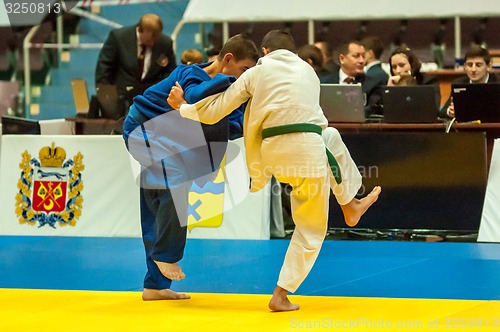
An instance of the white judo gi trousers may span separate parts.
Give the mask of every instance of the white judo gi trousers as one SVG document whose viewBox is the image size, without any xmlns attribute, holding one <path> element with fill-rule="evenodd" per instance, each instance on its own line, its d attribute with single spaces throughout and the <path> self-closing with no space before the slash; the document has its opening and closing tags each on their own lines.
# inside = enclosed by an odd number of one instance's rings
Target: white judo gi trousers
<svg viewBox="0 0 500 332">
<path fill-rule="evenodd" d="M 277 177 L 278 181 L 291 184 L 292 190 L 290 198 L 291 202 L 292 217 L 295 224 L 295 229 L 288 247 L 277 285 L 290 292 L 295 292 L 310 272 L 318 256 L 325 237 L 328 225 L 329 197 L 329 190 L 331 189 L 340 205 L 345 205 L 353 199 L 360 188 L 362 183 L 362 177 L 347 148 L 343 142 L 339 133 L 336 129 L 329 127 L 322 132 L 323 139 L 327 148 L 331 151 L 339 165 L 342 177 L 342 182 L 337 184 L 331 171 L 322 178 Z"/>
</svg>

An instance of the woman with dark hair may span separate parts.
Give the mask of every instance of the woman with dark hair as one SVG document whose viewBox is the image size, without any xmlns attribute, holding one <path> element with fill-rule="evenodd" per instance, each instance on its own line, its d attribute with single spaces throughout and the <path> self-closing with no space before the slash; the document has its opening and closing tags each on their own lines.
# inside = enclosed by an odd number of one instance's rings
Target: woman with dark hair
<svg viewBox="0 0 500 332">
<path fill-rule="evenodd" d="M 438 84 L 439 82 L 437 77 L 420 72 L 422 64 L 415 54 L 407 47 L 402 47 L 394 50 L 389 59 L 390 70 L 391 76 L 388 81 L 387 85 L 390 86 L 399 85 L 405 81 L 408 86 L 408 81 L 412 81 L 417 85 L 423 85 Z M 410 80 L 412 76 L 415 80 Z"/>
</svg>

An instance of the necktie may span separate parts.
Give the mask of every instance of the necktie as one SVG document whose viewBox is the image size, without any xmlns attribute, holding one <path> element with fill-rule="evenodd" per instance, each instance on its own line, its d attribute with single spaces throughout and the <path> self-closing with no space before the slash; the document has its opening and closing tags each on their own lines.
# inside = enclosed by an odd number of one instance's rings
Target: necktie
<svg viewBox="0 0 500 332">
<path fill-rule="evenodd" d="M 139 79 L 143 79 L 142 78 L 144 67 L 145 56 L 146 50 L 146 46 L 142 44 L 140 45 L 141 49 L 140 54 L 139 54 L 137 62 L 138 64 L 138 73 Z"/>
<path fill-rule="evenodd" d="M 350 77 L 348 77 L 344 79 L 344 82 L 347 84 L 352 84 L 354 82 L 354 78 Z"/>
</svg>

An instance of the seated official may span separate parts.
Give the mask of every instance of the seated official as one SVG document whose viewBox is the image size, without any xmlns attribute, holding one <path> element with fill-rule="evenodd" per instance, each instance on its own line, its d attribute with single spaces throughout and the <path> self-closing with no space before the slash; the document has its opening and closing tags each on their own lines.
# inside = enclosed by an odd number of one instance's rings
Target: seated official
<svg viewBox="0 0 500 332">
<path fill-rule="evenodd" d="M 300 58 L 308 63 L 312 66 L 319 78 L 321 83 L 333 83 L 333 74 L 329 72 L 326 68 L 323 67 L 323 55 L 320 49 L 316 46 L 312 44 L 307 44 L 309 45 L 304 45 L 298 49 L 297 54 Z"/>
<path fill-rule="evenodd" d="M 390 76 L 387 83 L 387 86 L 396 86 L 419 85 L 435 85 L 436 101 L 439 106 L 441 98 L 439 83 L 439 79 L 435 76 L 421 72 L 422 63 L 414 53 L 407 47 L 401 47 L 393 51 L 389 59 L 390 71 Z"/>
<path fill-rule="evenodd" d="M 322 67 L 327 70 L 330 74 L 334 74 L 338 72 L 340 68 L 340 65 L 334 59 L 333 54 L 333 50 L 331 46 L 328 42 L 324 41 L 318 41 L 313 44 L 321 51 L 323 59 L 322 63 Z"/>
<path fill-rule="evenodd" d="M 492 66 L 490 54 L 488 50 L 479 46 L 474 46 L 467 51 L 464 58 L 464 69 L 466 76 L 461 77 L 454 80 L 452 84 L 475 84 L 496 83 L 500 82 L 499 78 L 496 74 L 492 73 Z M 439 117 L 444 118 L 454 118 L 455 116 L 451 92 L 448 100 L 439 112 Z"/>
<path fill-rule="evenodd" d="M 365 77 L 362 86 L 367 98 L 365 112 L 367 116 L 380 115 L 382 114 L 382 109 L 380 108 L 382 95 L 382 87 L 387 83 L 389 76 L 383 69 L 380 59 L 384 49 L 384 45 L 380 38 L 373 36 L 369 36 L 362 39 L 361 42 L 365 49 Z"/>
<path fill-rule="evenodd" d="M 441 95 L 440 97 L 439 81 L 437 77 L 421 72 L 422 63 L 410 49 L 405 47 L 395 49 L 389 58 L 390 72 L 390 77 L 388 78 L 386 86 L 398 86 L 421 85 L 435 85 L 436 101 L 440 101 Z M 379 98 L 376 105 L 372 108 L 378 110 L 378 112 L 374 114 L 383 115 L 383 103 L 382 98 Z"/>
<path fill-rule="evenodd" d="M 407 47 L 395 49 L 389 59 L 390 71 L 391 75 L 387 83 L 388 86 L 393 86 L 398 85 L 399 80 L 404 76 L 411 76 L 414 78 L 416 85 L 426 85 L 439 84 L 439 81 L 437 77 L 421 72 L 422 64 L 415 54 Z"/>
<path fill-rule="evenodd" d="M 340 65 L 340 69 L 333 75 L 331 80 L 327 83 L 342 84 L 361 84 L 363 92 L 366 97 L 365 112 L 365 116 L 368 117 L 379 112 L 375 110 L 379 99 L 381 98 L 374 95 L 380 93 L 379 87 L 382 86 L 382 82 L 374 82 L 371 76 L 365 76 L 364 68 L 366 63 L 365 61 L 366 53 L 364 45 L 360 42 L 355 40 L 351 40 L 340 44 L 338 51 L 338 57 Z"/>
</svg>

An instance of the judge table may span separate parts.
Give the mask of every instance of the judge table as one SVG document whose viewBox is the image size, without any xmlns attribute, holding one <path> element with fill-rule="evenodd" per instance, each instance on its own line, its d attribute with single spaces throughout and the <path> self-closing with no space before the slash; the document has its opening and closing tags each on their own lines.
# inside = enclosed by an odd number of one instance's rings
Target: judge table
<svg viewBox="0 0 500 332">
<path fill-rule="evenodd" d="M 461 233 L 477 233 L 480 225 L 487 182 L 488 170 L 495 137 L 500 137 L 500 123 L 454 123 L 450 126 L 446 123 L 411 124 L 363 123 L 331 123 L 329 125 L 338 129 L 363 177 L 363 185 L 358 196 L 364 196 L 376 185 L 382 185 L 382 193 L 377 202 L 361 220 L 356 229 L 381 230 L 418 230 L 451 231 Z M 331 199 L 330 228 L 346 228 L 341 212 L 335 201 Z"/>
<path fill-rule="evenodd" d="M 434 71 L 430 71 L 426 73 L 430 75 L 435 76 L 439 79 L 439 83 L 441 96 L 441 100 L 440 105 L 444 105 L 448 99 L 451 94 L 451 87 L 454 80 L 460 77 L 464 77 L 466 75 L 464 69 L 462 68 L 460 69 L 441 69 Z M 498 75 L 500 74 L 500 70 L 496 69 L 492 71 Z"/>
</svg>

